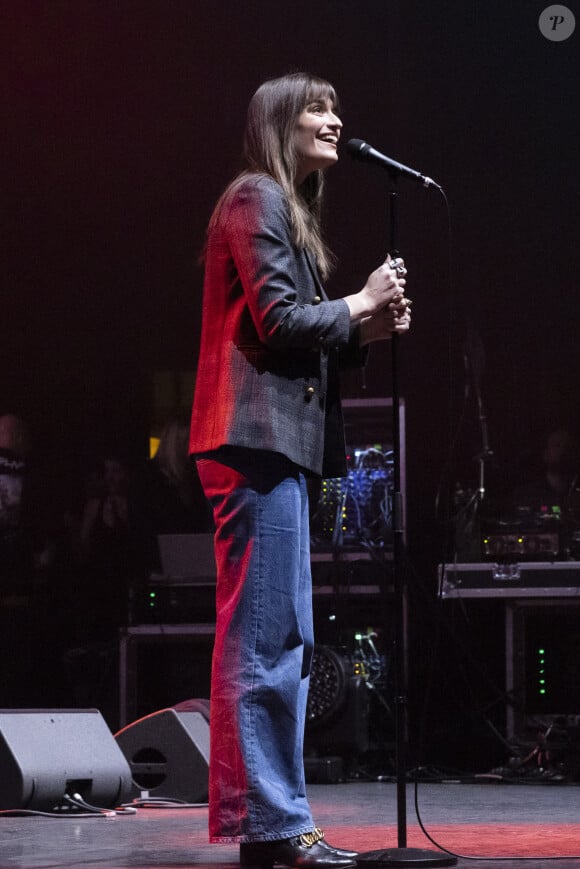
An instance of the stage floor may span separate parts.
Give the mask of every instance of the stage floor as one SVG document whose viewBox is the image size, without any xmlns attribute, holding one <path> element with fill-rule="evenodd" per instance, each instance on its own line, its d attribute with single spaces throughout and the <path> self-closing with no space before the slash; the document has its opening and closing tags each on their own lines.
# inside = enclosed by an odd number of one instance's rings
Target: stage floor
<svg viewBox="0 0 580 869">
<path fill-rule="evenodd" d="M 493 784 L 422 783 L 419 787 L 419 807 L 422 820 L 430 835 L 447 850 L 464 855 L 458 859 L 457 867 L 480 866 L 485 869 L 503 866 L 580 868 L 580 786 L 556 784 L 517 785 Z M 188 867 L 230 867 L 237 864 L 238 847 L 210 845 L 207 841 L 207 808 L 167 809 L 142 809 L 133 815 L 86 818 L 0 816 L 0 866 L 4 869 L 37 869 L 41 867 L 80 867 L 84 869 L 133 867 L 139 869 L 184 869 Z M 317 823 L 325 830 L 328 842 L 363 851 L 397 847 L 396 785 L 390 783 L 355 783 L 309 786 L 309 795 Z M 407 785 L 408 814 L 407 819 L 408 847 L 440 852 L 428 841 L 418 824 L 414 808 L 414 785 Z M 524 861 L 498 862 L 500 857 L 528 858 Z M 548 861 L 547 857 L 563 857 L 558 862 Z M 464 857 L 485 858 L 476 863 Z"/>
</svg>

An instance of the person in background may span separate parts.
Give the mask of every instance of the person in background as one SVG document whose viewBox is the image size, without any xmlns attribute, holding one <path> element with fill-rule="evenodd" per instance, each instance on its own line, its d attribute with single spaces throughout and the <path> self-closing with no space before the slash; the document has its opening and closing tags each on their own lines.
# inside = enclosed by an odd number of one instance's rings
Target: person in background
<svg viewBox="0 0 580 869">
<path fill-rule="evenodd" d="M 6 590 L 8 586 L 18 582 L 23 570 L 26 556 L 22 523 L 22 514 L 26 469 L 26 457 L 29 447 L 29 440 L 27 428 L 23 420 L 15 414 L 8 413 L 0 416 L 0 572 L 1 586 Z"/>
<path fill-rule="evenodd" d="M 313 641 L 307 476 L 344 476 L 346 467 L 338 375 L 340 365 L 363 365 L 367 343 L 408 331 L 410 318 L 402 260 L 388 258 L 372 271 L 361 290 L 331 301 L 323 289 L 333 261 L 322 235 L 320 222 L 324 170 L 337 162 L 341 126 L 335 90 L 328 82 L 301 72 L 265 82 L 250 101 L 245 136 L 245 168 L 224 191 L 210 219 L 206 246 L 202 336 L 192 417 L 190 451 L 196 457 L 201 483 L 214 511 L 217 569 L 217 620 L 212 671 L 209 833 L 212 842 L 240 842 L 240 864 L 263 869 L 279 862 L 289 867 L 338 869 L 353 866 L 357 853 L 330 846 L 314 822 L 304 786 L 303 740 Z"/>
<path fill-rule="evenodd" d="M 565 514 L 572 510 L 576 512 L 580 507 L 580 452 L 577 439 L 571 429 L 563 426 L 548 432 L 541 454 L 542 465 L 538 472 L 515 490 L 514 501 L 517 506 L 551 514 L 554 507 L 560 513 Z"/>
<path fill-rule="evenodd" d="M 162 430 L 158 448 L 153 458 L 148 461 L 137 476 L 131 491 L 132 524 L 137 555 L 144 572 L 149 573 L 160 569 L 157 537 L 161 534 L 202 533 L 211 531 L 213 526 L 212 513 L 201 486 L 195 463 L 190 459 L 188 450 L 189 430 L 189 419 L 176 414 L 168 420 Z"/>
<path fill-rule="evenodd" d="M 42 489 L 37 476 L 38 468 L 35 464 L 28 423 L 14 412 L 0 415 L 0 704 L 6 708 L 11 707 L 56 705 L 54 698 L 59 696 L 60 675 L 55 647 L 58 640 L 53 630 L 54 598 L 50 569 L 52 553 L 51 536 L 46 526 L 41 495 Z M 47 612 L 51 612 L 51 619 L 46 618 Z"/>
<path fill-rule="evenodd" d="M 129 487 L 129 474 L 125 462 L 113 454 L 102 459 L 97 477 L 93 482 L 94 491 L 90 493 L 83 510 L 80 532 L 81 551 L 84 568 L 84 588 L 82 594 L 87 611 L 82 619 L 89 617 L 90 632 L 99 638 L 116 637 L 118 628 L 127 623 L 128 593 L 134 570 L 134 554 L 130 530 Z"/>
</svg>

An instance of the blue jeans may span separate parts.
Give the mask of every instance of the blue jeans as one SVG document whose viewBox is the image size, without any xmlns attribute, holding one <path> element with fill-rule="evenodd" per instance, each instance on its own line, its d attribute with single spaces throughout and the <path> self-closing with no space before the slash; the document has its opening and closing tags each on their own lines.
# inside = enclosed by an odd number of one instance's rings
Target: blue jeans
<svg viewBox="0 0 580 869">
<path fill-rule="evenodd" d="M 305 479 L 297 467 L 278 454 L 256 450 L 226 450 L 198 460 L 197 467 L 204 490 L 213 508 L 216 527 L 215 546 L 218 573 L 216 603 L 216 634 L 212 666 L 209 816 L 209 830 L 211 842 L 258 841 L 277 840 L 312 831 L 315 827 L 306 795 L 303 762 L 303 742 L 310 669 L 314 642 L 310 562 L 308 501 Z"/>
</svg>

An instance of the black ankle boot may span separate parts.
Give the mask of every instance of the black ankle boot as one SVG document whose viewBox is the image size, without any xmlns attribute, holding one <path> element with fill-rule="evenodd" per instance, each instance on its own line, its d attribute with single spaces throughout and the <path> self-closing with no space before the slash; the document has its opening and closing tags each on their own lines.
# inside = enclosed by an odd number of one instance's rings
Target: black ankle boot
<svg viewBox="0 0 580 869">
<path fill-rule="evenodd" d="M 356 861 L 356 859 L 359 855 L 359 852 L 354 851 L 340 848 L 336 848 L 327 843 L 325 839 L 321 839 L 319 844 L 333 852 L 341 856 L 349 858 L 351 860 Z"/>
<path fill-rule="evenodd" d="M 275 864 L 279 864 L 296 869 L 350 869 L 356 865 L 357 852 L 333 848 L 324 840 L 322 831 L 317 828 L 312 833 L 308 833 L 295 837 L 274 841 L 249 842 L 240 844 L 240 863 L 243 869 L 270 869 Z"/>
</svg>

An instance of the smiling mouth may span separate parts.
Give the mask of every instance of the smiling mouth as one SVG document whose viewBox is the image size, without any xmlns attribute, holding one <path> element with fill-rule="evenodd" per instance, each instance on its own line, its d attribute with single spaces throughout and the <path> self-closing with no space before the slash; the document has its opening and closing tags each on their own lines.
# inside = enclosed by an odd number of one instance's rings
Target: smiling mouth
<svg viewBox="0 0 580 869">
<path fill-rule="evenodd" d="M 318 140 L 326 144 L 331 145 L 336 148 L 338 143 L 338 137 L 330 135 L 328 136 L 322 136 L 318 137 Z"/>
</svg>

